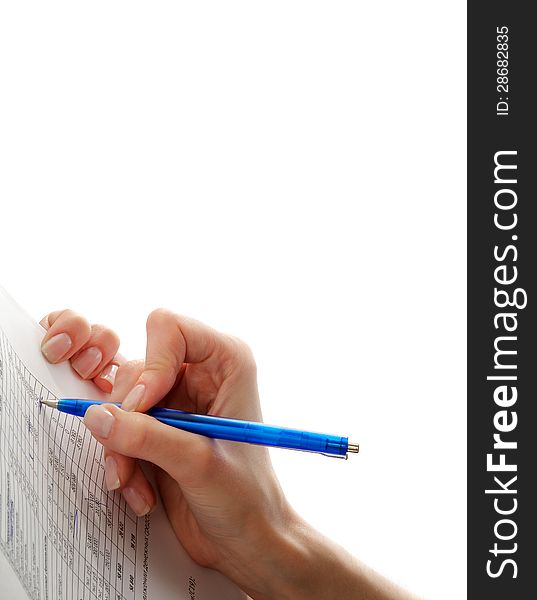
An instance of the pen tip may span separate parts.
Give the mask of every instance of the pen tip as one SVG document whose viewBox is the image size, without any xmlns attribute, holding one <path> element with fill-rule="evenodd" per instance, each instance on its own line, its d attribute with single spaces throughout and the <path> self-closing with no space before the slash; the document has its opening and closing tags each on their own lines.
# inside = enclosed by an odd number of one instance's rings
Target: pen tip
<svg viewBox="0 0 537 600">
<path fill-rule="evenodd" d="M 40 399 L 40 404 L 43 405 L 53 408 L 57 408 L 58 404 L 58 401 L 56 400 L 45 400 L 41 398 Z"/>
</svg>

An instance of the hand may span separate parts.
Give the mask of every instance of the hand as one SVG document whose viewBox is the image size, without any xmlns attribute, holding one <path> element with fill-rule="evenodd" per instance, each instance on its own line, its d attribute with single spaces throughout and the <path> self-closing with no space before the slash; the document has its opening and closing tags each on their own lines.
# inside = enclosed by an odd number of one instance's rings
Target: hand
<svg viewBox="0 0 537 600">
<path fill-rule="evenodd" d="M 110 402 L 123 402 L 124 411 L 110 405 L 90 407 L 84 421 L 95 437 L 105 447 L 107 486 L 121 491 L 133 510 L 141 516 L 155 505 L 155 494 L 135 459 L 143 459 L 156 465 L 156 478 L 164 506 L 176 535 L 192 558 L 200 564 L 220 570 L 236 581 L 252 576 L 248 564 L 252 552 L 261 552 L 275 526 L 285 528 L 292 514 L 272 469 L 267 449 L 262 447 L 210 439 L 164 425 L 142 413 L 156 404 L 189 411 L 258 421 L 262 420 L 256 378 L 256 366 L 250 349 L 237 338 L 222 334 L 196 321 L 158 309 L 147 319 L 147 350 L 145 362 L 130 362 L 122 364 L 116 374 Z M 99 384 L 100 368 L 117 350 L 117 346 L 102 342 L 118 338 L 109 330 L 95 326 L 91 329 L 85 320 L 70 311 L 50 314 L 47 321 L 50 327 L 43 341 L 43 352 L 51 359 L 50 347 L 57 350 L 52 362 L 69 359 L 74 369 L 85 378 L 93 378 Z M 98 366 L 80 370 L 80 356 L 91 347 L 96 347 L 103 357 Z M 62 336 L 59 341 L 50 342 L 53 336 Z M 98 330 L 100 338 L 91 334 Z"/>
<path fill-rule="evenodd" d="M 68 361 L 82 377 L 92 379 L 102 389 L 109 390 L 109 368 L 118 366 L 110 402 L 122 402 L 123 410 L 111 404 L 89 407 L 84 422 L 105 449 L 107 486 L 121 491 L 134 512 L 142 516 L 155 506 L 155 494 L 136 459 L 143 459 L 154 466 L 158 488 L 172 528 L 189 555 L 199 564 L 219 570 L 255 599 L 328 600 L 410 600 L 414 598 L 359 562 L 338 545 L 323 537 L 300 518 L 289 505 L 273 471 L 267 449 L 259 446 L 211 439 L 164 425 L 142 412 L 157 404 L 187 411 L 260 421 L 261 413 L 256 380 L 256 366 L 249 348 L 238 339 L 218 332 L 196 321 L 157 309 L 147 319 L 147 348 L 145 361 L 125 362 L 117 353 L 117 336 L 102 326 L 93 326 L 71 311 L 52 313 L 42 322 L 48 329 L 41 349 L 52 362 Z"/>
<path fill-rule="evenodd" d="M 124 358 L 117 353 L 119 346 L 119 338 L 113 331 L 101 325 L 90 325 L 87 320 L 71 310 L 63 310 L 50 313 L 41 320 L 40 325 L 47 331 L 41 343 L 42 352 L 49 362 L 57 363 L 69 360 L 73 368 L 82 379 L 92 380 L 103 391 L 107 393 L 111 392 L 119 365 L 125 363 Z"/>
<path fill-rule="evenodd" d="M 123 488 L 131 488 L 145 498 L 146 506 L 152 506 L 153 499 L 144 495 L 147 488 L 140 487 L 141 480 L 131 481 L 132 465 L 124 457 L 143 459 L 158 466 L 156 473 L 159 490 L 170 522 L 179 540 L 193 559 L 200 564 L 226 572 L 241 568 L 246 549 L 261 533 L 260 526 L 267 520 L 279 522 L 286 519 L 287 505 L 271 466 L 267 448 L 211 439 L 167 426 L 142 413 L 156 404 L 194 412 L 261 421 L 255 363 L 248 347 L 238 339 L 220 333 L 196 321 L 158 309 L 147 319 L 147 347 L 145 363 L 128 364 L 119 369 L 111 399 L 112 403 L 123 401 L 123 411 L 113 407 L 91 407 L 84 421 L 96 438 L 117 461 L 119 479 Z"/>
</svg>

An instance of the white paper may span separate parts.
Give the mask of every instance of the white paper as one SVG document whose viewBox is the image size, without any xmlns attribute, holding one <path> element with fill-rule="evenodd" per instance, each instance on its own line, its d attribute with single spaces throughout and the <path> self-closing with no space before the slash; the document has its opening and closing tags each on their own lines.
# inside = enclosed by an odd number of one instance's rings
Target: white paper
<svg viewBox="0 0 537 600">
<path fill-rule="evenodd" d="M 2 598 L 42 600 L 136 600 L 140 599 L 175 600 L 242 600 L 246 596 L 219 573 L 199 566 L 190 559 L 174 535 L 161 504 L 150 516 L 138 519 L 129 509 L 119 493 L 105 490 L 101 447 L 90 435 L 79 418 L 54 411 L 39 404 L 39 398 L 73 397 L 107 399 L 93 384 L 80 380 L 67 364 L 51 365 L 44 360 L 39 349 L 44 330 L 22 311 L 0 286 L 0 586 Z"/>
</svg>

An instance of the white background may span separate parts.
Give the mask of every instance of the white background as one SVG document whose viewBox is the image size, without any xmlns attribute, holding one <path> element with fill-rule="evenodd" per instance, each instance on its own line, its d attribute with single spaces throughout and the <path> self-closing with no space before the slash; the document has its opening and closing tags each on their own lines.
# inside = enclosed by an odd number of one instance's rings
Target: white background
<svg viewBox="0 0 537 600">
<path fill-rule="evenodd" d="M 70 307 L 119 331 L 127 357 L 143 356 L 146 313 L 162 305 L 244 338 L 256 353 L 265 421 L 347 435 L 361 443 L 361 453 L 345 462 L 309 454 L 273 451 L 274 466 L 292 503 L 309 521 L 381 572 L 431 599 L 465 598 L 466 527 L 465 312 L 465 2 L 419 2 L 107 2 L 10 2 L 0 8 L 0 282 L 37 320 L 52 309 Z"/>
</svg>

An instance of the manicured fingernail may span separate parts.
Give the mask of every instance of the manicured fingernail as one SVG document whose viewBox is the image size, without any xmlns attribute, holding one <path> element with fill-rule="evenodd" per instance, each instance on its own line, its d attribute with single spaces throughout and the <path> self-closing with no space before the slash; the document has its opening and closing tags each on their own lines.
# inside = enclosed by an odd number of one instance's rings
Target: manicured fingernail
<svg viewBox="0 0 537 600">
<path fill-rule="evenodd" d="M 146 515 L 150 511 L 150 507 L 145 500 L 135 489 L 131 487 L 127 487 L 122 492 L 125 499 L 128 504 L 135 514 L 139 517 Z"/>
<path fill-rule="evenodd" d="M 142 399 L 145 392 L 145 384 L 138 384 L 129 392 L 122 404 L 122 409 L 126 411 L 135 411 L 139 405 Z"/>
<path fill-rule="evenodd" d="M 72 346 L 72 340 L 66 333 L 62 333 L 56 335 L 48 340 L 40 349 L 49 362 L 54 363 L 59 361 L 69 350 Z"/>
<path fill-rule="evenodd" d="M 114 364 L 110 364 L 102 371 L 99 377 L 109 382 L 113 387 L 115 379 L 118 369 L 118 365 Z"/>
<path fill-rule="evenodd" d="M 116 460 L 112 457 L 107 457 L 105 460 L 105 483 L 108 490 L 112 491 L 120 487 L 120 482 L 118 474 L 117 464 Z"/>
<path fill-rule="evenodd" d="M 102 353 L 97 347 L 90 347 L 79 354 L 71 363 L 72 367 L 77 371 L 82 378 L 86 378 L 98 367 L 102 360 Z"/>
<path fill-rule="evenodd" d="M 48 315 L 44 316 L 39 323 L 45 330 L 48 330 L 49 328 Z"/>
<path fill-rule="evenodd" d="M 110 411 L 103 405 L 92 405 L 87 410 L 84 417 L 84 423 L 91 432 L 101 438 L 108 438 L 111 429 L 114 422 L 114 417 Z"/>
</svg>

